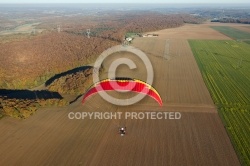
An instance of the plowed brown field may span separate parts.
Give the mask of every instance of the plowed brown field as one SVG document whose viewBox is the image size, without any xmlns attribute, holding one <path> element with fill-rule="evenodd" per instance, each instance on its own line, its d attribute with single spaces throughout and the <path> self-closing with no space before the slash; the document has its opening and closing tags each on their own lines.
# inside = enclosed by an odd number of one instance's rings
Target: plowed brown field
<svg viewBox="0 0 250 166">
<path fill-rule="evenodd" d="M 229 38 L 211 29 L 206 25 L 186 25 L 180 28 L 164 30 L 156 32 L 161 35 L 157 38 L 136 38 L 132 44 L 146 53 L 151 61 L 154 69 L 154 81 L 153 85 L 159 92 L 163 100 L 163 107 L 159 107 L 153 99 L 147 97 L 135 105 L 123 107 L 112 105 L 103 100 L 99 95 L 95 95 L 88 100 L 83 106 L 80 99 L 66 108 L 48 108 L 39 110 L 35 115 L 28 119 L 21 121 L 9 118 L 0 119 L 0 157 L 1 155 L 0 165 L 97 165 L 184 165 L 240 165 L 236 155 L 217 112 L 212 100 L 206 87 L 187 41 L 188 38 L 207 39 L 227 39 Z M 157 111 L 165 111 L 180 112 L 182 116 L 180 120 L 149 120 L 145 119 L 139 120 L 132 119 L 112 120 L 93 120 L 89 119 L 79 120 L 71 120 L 67 117 L 69 112 L 84 112 L 82 111 L 115 112 L 119 112 L 132 111 L 136 112 Z M 117 72 L 117 76 L 126 76 L 135 77 L 144 80 L 146 73 L 138 59 L 127 53 L 122 53 L 121 55 L 113 56 L 104 65 L 104 67 L 108 66 L 112 60 L 119 56 L 132 58 L 141 70 L 130 71 L 126 66 L 121 66 Z M 127 136 L 121 137 L 117 132 L 118 125 L 127 125 Z"/>
</svg>

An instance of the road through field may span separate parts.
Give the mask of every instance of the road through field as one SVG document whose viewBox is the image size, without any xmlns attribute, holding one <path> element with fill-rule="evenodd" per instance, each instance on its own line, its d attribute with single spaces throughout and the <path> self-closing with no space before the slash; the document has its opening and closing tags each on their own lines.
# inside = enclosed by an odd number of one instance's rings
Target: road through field
<svg viewBox="0 0 250 166">
<path fill-rule="evenodd" d="M 212 36 L 207 34 L 206 27 L 203 34 L 201 29 L 204 25 L 187 25 L 176 29 L 165 30 L 159 31 L 160 36 L 157 38 L 137 38 L 133 41 L 133 45 L 146 53 L 152 63 L 154 70 L 154 81 L 153 85 L 161 95 L 163 102 L 163 107 L 159 107 L 155 101 L 151 98 L 147 97 L 134 105 L 125 107 L 112 105 L 108 103 L 98 95 L 93 95 L 83 106 L 81 103 L 81 98 L 70 106 L 62 108 L 48 108 L 40 109 L 37 113 L 27 120 L 19 120 L 8 118 L 0 119 L 0 157 L 1 155 L 0 165 L 97 165 L 170 165 L 231 165 L 233 166 L 240 165 L 236 155 L 204 82 L 187 41 L 188 37 L 193 35 L 197 29 L 202 34 L 194 36 L 200 38 L 204 37 L 212 38 Z M 179 112 L 181 115 L 181 119 L 115 119 L 111 120 L 75 119 L 69 119 L 68 112 L 84 112 L 110 112 L 114 113 L 121 112 Z M 136 63 L 138 68 L 134 70 L 130 70 L 124 65 L 118 68 L 117 76 L 122 76 L 135 77 L 139 79 L 146 80 L 146 75 L 145 68 L 138 58 L 129 53 L 116 53 L 103 63 L 106 72 L 113 59 L 124 57 L 128 57 Z M 121 137 L 118 133 L 118 126 L 127 125 L 127 136 Z M 112 93 L 112 95 L 122 98 L 126 98 L 134 95 L 133 93 L 125 94 Z M 222 39 L 228 37 L 221 35 L 215 35 L 214 39 Z M 212 28 L 209 32 L 217 34 Z M 102 77 L 105 78 L 107 74 L 105 71 Z M 166 52 L 168 53 L 169 58 L 165 58 Z"/>
</svg>

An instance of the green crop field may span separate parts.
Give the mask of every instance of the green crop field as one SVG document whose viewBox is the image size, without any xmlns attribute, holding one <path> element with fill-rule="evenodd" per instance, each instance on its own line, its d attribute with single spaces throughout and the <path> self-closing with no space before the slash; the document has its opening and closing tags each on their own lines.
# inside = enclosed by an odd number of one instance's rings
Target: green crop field
<svg viewBox="0 0 250 166">
<path fill-rule="evenodd" d="M 245 43 L 250 44 L 250 41 L 244 41 Z"/>
<path fill-rule="evenodd" d="M 223 26 L 212 26 L 212 28 L 229 37 L 233 39 L 250 39 L 250 33 L 236 29 L 231 27 Z"/>
<path fill-rule="evenodd" d="M 229 40 L 223 41 L 193 40 L 190 40 L 189 43 L 191 47 L 198 65 L 202 74 L 204 80 L 209 90 L 214 102 L 218 106 L 218 111 L 233 144 L 243 166 L 244 165 L 250 165 L 250 49 L 249 45 L 243 42 L 231 41 Z"/>
</svg>

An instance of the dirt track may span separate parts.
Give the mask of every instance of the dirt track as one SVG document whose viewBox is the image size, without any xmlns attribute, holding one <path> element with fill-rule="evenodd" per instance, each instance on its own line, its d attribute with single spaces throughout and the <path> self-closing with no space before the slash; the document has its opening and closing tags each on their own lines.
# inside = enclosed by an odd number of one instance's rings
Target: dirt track
<svg viewBox="0 0 250 166">
<path fill-rule="evenodd" d="M 228 39 L 227 37 L 217 33 L 216 31 L 209 29 L 207 25 L 188 25 L 175 29 L 165 30 L 159 31 L 159 38 L 136 38 L 133 45 L 146 53 L 149 57 L 154 68 L 154 82 L 153 86 L 159 91 L 164 103 L 161 109 L 154 100 L 148 97 L 133 106 L 123 107 L 114 106 L 106 102 L 98 95 L 93 96 L 82 106 L 81 99 L 66 108 L 53 108 L 41 109 L 32 117 L 24 121 L 7 118 L 0 120 L 1 142 L 0 154 L 1 156 L 0 165 L 151 165 L 239 165 L 239 162 L 206 87 L 203 81 L 197 65 L 188 44 L 187 39 L 191 38 L 206 39 Z M 133 111 L 137 112 L 142 111 L 166 111 L 181 112 L 182 118 L 179 120 L 123 120 L 70 120 L 67 113 L 72 112 L 94 111 L 103 112 L 101 111 L 118 112 Z M 128 72 L 126 66 L 122 66 L 117 73 L 119 77 L 124 75 L 124 70 L 126 70 L 126 76 L 136 77 L 144 80 L 145 76 L 144 69 L 137 70 Z M 129 133 L 124 137 L 117 135 L 117 127 L 120 125 L 126 125 Z M 130 57 L 137 62 L 138 68 L 143 66 L 130 54 L 124 54 L 120 56 Z M 164 56 L 167 41 L 169 45 L 167 60 Z M 107 60 L 106 65 L 111 64 Z"/>
</svg>

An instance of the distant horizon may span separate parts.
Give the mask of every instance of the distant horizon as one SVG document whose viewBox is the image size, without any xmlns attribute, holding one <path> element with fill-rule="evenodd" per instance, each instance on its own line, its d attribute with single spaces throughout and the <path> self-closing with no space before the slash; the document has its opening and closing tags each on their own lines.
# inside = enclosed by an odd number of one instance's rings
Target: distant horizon
<svg viewBox="0 0 250 166">
<path fill-rule="evenodd" d="M 16 8 L 14 7 L 21 8 L 88 8 L 90 9 L 94 8 L 107 9 L 111 9 L 124 8 L 137 10 L 138 9 L 152 9 L 156 8 L 158 9 L 173 8 L 177 9 L 188 8 L 246 8 L 250 8 L 250 2 L 248 3 L 221 3 L 223 2 L 217 3 L 203 3 L 174 3 L 170 2 L 166 3 L 145 3 L 140 2 L 128 3 L 121 2 L 117 3 L 105 3 L 103 2 L 99 3 L 95 2 L 90 3 L 84 2 L 80 3 L 72 2 L 66 2 L 62 3 L 50 2 L 51 3 L 46 2 L 26 3 L 20 3 L 22 2 L 17 3 L 13 3 L 7 2 L 9 3 L 4 3 L 0 1 L 0 8 Z"/>
<path fill-rule="evenodd" d="M 90 4 L 88 5 L 95 4 L 111 5 L 109 4 L 116 5 L 126 4 L 131 5 L 153 5 L 151 6 L 158 5 L 250 5 L 250 2 L 246 3 L 213 3 L 215 2 L 211 3 L 170 3 L 172 2 L 164 3 L 147 3 L 149 2 L 143 3 L 126 3 L 122 2 L 118 3 L 107 3 L 99 2 L 85 3 L 87 2 L 79 3 L 70 2 L 58 3 L 54 2 L 52 3 L 48 2 L 44 2 L 28 3 L 24 3 L 26 2 L 20 3 L 14 3 L 6 2 L 8 3 L 0 2 L 0 4 L 13 5 L 23 5 L 27 4 L 28 5 L 45 4 L 55 5 L 60 4 Z"/>
<path fill-rule="evenodd" d="M 0 4 L 151 4 L 149 5 L 156 4 L 250 4 L 250 2 L 193 2 L 189 3 L 185 2 L 166 2 L 168 3 L 162 2 L 153 2 L 155 3 L 149 2 L 0 2 Z"/>
<path fill-rule="evenodd" d="M 28 4 L 38 4 L 42 3 L 47 4 L 64 4 L 62 3 L 71 4 L 92 4 L 96 3 L 105 4 L 121 4 L 125 3 L 138 4 L 245 4 L 243 3 L 248 4 L 250 3 L 249 0 L 206 0 L 202 1 L 198 0 L 168 0 L 166 3 L 166 0 L 154 0 L 152 3 L 152 0 L 121 0 L 117 2 L 116 0 L 71 0 L 26 0 L 0 0 L 0 4 Z"/>
<path fill-rule="evenodd" d="M 250 8 L 250 2 L 248 3 L 197 3 L 170 3 L 172 2 L 164 3 L 120 3 L 99 3 L 95 2 L 89 3 L 84 2 L 80 3 L 69 2 L 59 3 L 54 2 L 52 3 L 41 2 L 31 3 L 9 3 L 11 2 L 6 3 L 0 2 L 0 8 L 16 8 L 14 7 L 21 8 L 48 8 L 46 7 L 53 8 L 87 8 L 100 8 L 107 9 L 116 8 L 141 9 L 162 8 L 192 8 L 246 8 Z"/>
</svg>

